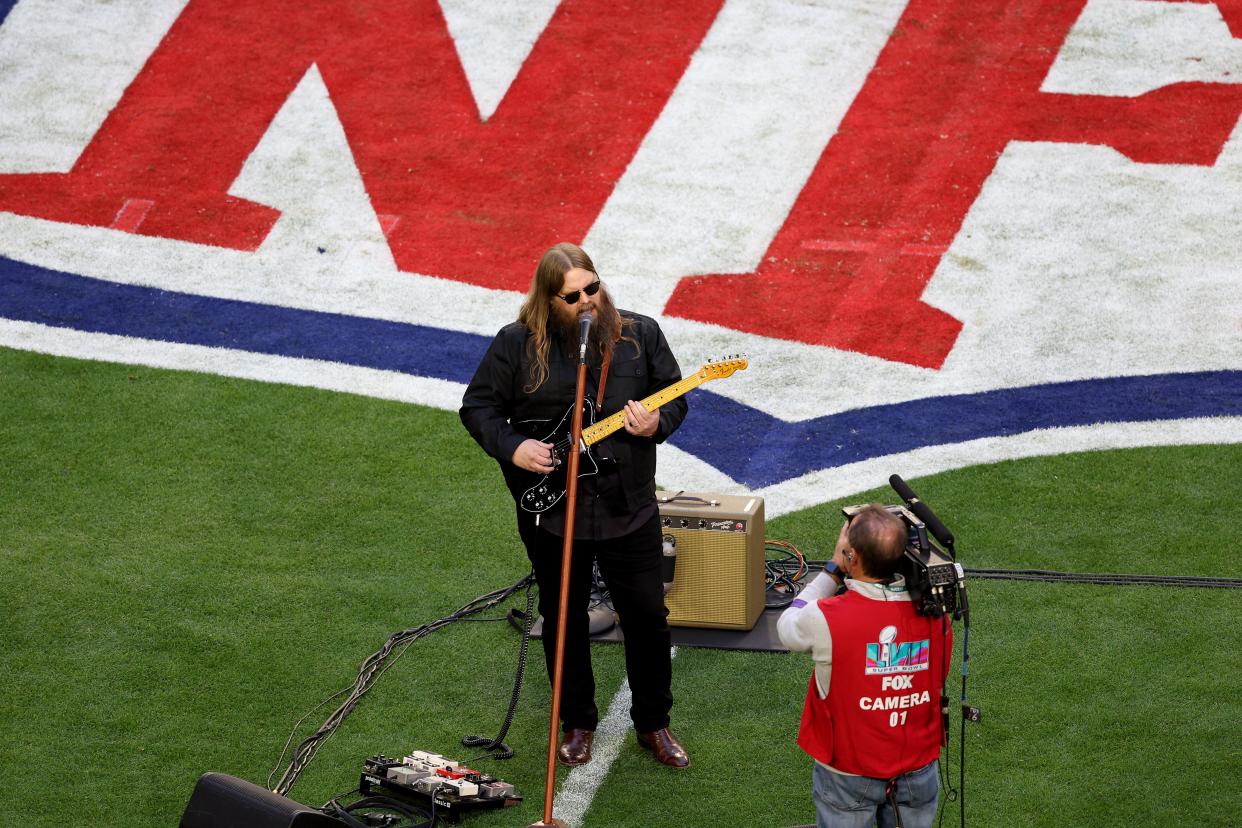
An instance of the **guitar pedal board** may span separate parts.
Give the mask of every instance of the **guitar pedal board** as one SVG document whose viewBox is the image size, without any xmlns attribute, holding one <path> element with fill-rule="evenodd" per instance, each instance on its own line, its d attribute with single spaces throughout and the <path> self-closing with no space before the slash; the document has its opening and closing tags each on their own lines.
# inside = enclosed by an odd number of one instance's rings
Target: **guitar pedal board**
<svg viewBox="0 0 1242 828">
<path fill-rule="evenodd" d="M 362 795 L 394 795 L 427 809 L 434 807 L 436 814 L 456 823 L 465 813 L 516 805 L 524 799 L 511 784 L 487 774 L 464 766 L 439 754 L 423 751 L 414 751 L 400 760 L 381 755 L 369 757 L 364 762 L 359 787 Z"/>
</svg>

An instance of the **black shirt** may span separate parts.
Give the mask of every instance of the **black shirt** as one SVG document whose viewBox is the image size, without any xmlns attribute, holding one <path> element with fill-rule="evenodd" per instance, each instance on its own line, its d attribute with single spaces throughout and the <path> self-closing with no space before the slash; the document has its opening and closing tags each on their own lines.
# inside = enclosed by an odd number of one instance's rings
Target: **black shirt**
<svg viewBox="0 0 1242 828">
<path fill-rule="evenodd" d="M 531 367 L 526 345 L 529 333 L 521 323 L 512 323 L 499 330 L 467 388 L 460 411 L 462 422 L 481 447 L 498 462 L 511 492 L 517 498 L 541 477 L 514 466 L 511 456 L 526 438 L 544 439 L 572 408 L 576 385 L 578 346 L 553 336 L 550 340 L 547 380 L 530 394 L 524 389 L 530 383 Z M 660 407 L 660 423 L 653 437 L 637 437 L 621 429 L 590 448 L 595 463 L 582 456 L 580 473 L 598 466 L 598 474 L 582 474 L 578 486 L 578 510 L 575 516 L 575 538 L 594 539 L 615 538 L 633 531 L 655 513 L 655 446 L 669 437 L 686 416 L 687 404 L 684 395 Z M 655 319 L 621 310 L 622 317 L 632 322 L 623 328 L 623 339 L 615 346 L 598 419 L 620 410 L 628 400 L 639 400 L 681 379 L 681 371 Z M 540 526 L 557 534 L 564 533 L 564 500 L 541 515 Z M 588 356 L 587 395 L 594 397 L 599 382 L 600 356 Z"/>
</svg>

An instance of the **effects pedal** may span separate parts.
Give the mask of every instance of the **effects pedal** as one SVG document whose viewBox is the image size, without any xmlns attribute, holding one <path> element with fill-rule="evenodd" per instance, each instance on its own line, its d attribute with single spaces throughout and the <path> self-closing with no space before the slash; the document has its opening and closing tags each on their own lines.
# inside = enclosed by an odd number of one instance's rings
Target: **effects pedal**
<svg viewBox="0 0 1242 828">
<path fill-rule="evenodd" d="M 524 799 L 511 784 L 482 772 L 462 766 L 459 762 L 435 753 L 424 751 L 413 751 L 401 760 L 379 755 L 364 760 L 359 786 L 362 795 L 394 795 L 425 808 L 435 808 L 436 813 L 451 822 L 458 822 L 462 815 L 479 810 L 513 806 Z"/>
</svg>

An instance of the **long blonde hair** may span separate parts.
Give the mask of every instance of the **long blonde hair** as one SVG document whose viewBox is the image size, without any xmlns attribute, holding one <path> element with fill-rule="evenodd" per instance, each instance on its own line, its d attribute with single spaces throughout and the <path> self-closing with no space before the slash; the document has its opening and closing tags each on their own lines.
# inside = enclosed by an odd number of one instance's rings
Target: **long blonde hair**
<svg viewBox="0 0 1242 828">
<path fill-rule="evenodd" d="M 553 302 L 562 290 L 566 273 L 574 269 L 586 270 L 598 276 L 596 269 L 588 254 L 575 244 L 564 242 L 554 245 L 545 252 L 538 263 L 530 288 L 518 315 L 518 321 L 528 329 L 527 349 L 532 372 L 524 391 L 531 394 L 548 379 L 548 355 L 550 347 L 549 322 Z M 622 335 L 623 328 L 632 325 L 631 321 L 621 317 L 606 289 L 602 286 L 595 303 L 597 311 L 591 338 L 591 347 L 597 355 L 611 347 Z"/>
</svg>

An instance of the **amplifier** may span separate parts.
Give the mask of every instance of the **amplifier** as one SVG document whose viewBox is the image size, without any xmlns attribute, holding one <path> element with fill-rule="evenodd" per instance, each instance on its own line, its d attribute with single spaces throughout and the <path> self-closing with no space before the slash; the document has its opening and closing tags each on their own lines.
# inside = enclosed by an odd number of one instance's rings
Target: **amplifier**
<svg viewBox="0 0 1242 828">
<path fill-rule="evenodd" d="M 764 507 L 762 497 L 661 491 L 657 494 L 663 534 L 675 544 L 676 568 L 673 586 L 665 596 L 671 626 L 751 630 L 764 609 L 765 556 Z"/>
</svg>

